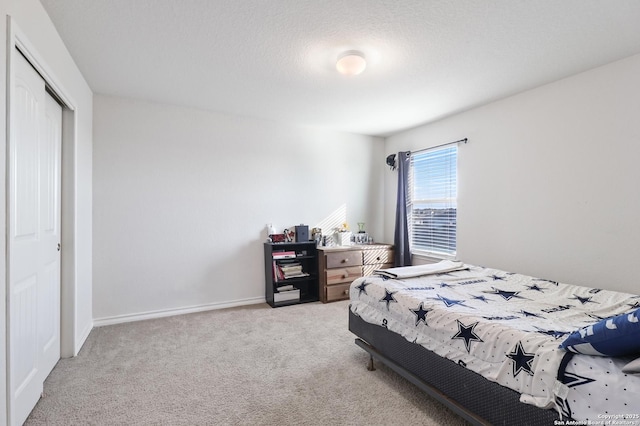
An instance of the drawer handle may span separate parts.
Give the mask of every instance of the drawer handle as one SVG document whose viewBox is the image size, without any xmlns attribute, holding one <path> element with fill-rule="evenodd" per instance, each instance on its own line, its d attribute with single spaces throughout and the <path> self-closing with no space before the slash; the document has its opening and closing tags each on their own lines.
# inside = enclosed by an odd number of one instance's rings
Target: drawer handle
<svg viewBox="0 0 640 426">
<path fill-rule="evenodd" d="M 344 263 L 348 262 L 348 258 L 347 260 L 346 258 L 341 261 L 343 263 Z"/>
<path fill-rule="evenodd" d="M 377 257 L 376 260 L 380 261 L 381 258 L 379 257 Z"/>
<path fill-rule="evenodd" d="M 344 274 L 343 273 L 342 278 L 346 278 L 350 275 L 347 274 Z"/>
<path fill-rule="evenodd" d="M 345 295 L 349 295 L 349 289 L 346 289 L 344 292 Z"/>
</svg>

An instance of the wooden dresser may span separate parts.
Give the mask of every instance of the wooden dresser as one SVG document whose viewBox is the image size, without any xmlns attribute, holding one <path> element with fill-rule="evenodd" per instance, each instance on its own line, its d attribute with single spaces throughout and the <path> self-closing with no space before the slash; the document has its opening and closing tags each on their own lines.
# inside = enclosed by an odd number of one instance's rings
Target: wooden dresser
<svg viewBox="0 0 640 426">
<path fill-rule="evenodd" d="M 392 268 L 394 255 L 392 245 L 384 244 L 374 244 L 370 245 L 360 245 L 329 247 L 318 247 L 319 291 L 320 300 L 324 303 L 347 299 L 350 285 L 356 278 L 371 275 L 375 269 Z"/>
</svg>

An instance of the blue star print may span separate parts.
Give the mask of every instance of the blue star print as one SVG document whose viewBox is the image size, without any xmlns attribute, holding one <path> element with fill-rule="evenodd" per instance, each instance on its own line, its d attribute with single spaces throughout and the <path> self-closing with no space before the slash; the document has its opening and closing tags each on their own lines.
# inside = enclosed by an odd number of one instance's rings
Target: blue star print
<svg viewBox="0 0 640 426">
<path fill-rule="evenodd" d="M 544 318 L 544 317 L 538 314 L 532 313 L 527 311 L 521 310 L 520 313 L 524 315 L 526 317 L 533 317 Z"/>
<path fill-rule="evenodd" d="M 468 307 L 470 306 L 464 305 L 465 300 L 459 300 L 451 299 L 444 297 L 440 295 L 437 295 L 437 298 L 430 298 L 430 299 L 442 301 L 445 305 L 446 307 L 450 307 L 456 305 L 465 306 L 463 307 Z"/>
<path fill-rule="evenodd" d="M 415 325 L 417 326 L 421 321 L 426 325 L 428 325 L 426 321 L 426 316 L 429 311 L 432 311 L 429 309 L 424 309 L 423 302 L 421 302 L 418 309 L 416 310 L 411 310 L 416 316 L 416 320 Z"/>
<path fill-rule="evenodd" d="M 371 284 L 371 283 L 364 281 L 360 284 L 360 285 L 356 287 L 359 291 L 358 297 L 359 296 L 363 293 L 366 295 L 367 295 L 366 288 L 366 286 Z"/>
<path fill-rule="evenodd" d="M 590 383 L 595 381 L 595 379 L 590 378 L 573 373 L 570 373 L 565 371 L 561 379 L 562 383 L 567 385 L 569 387 L 574 387 Z"/>
<path fill-rule="evenodd" d="M 485 293 L 496 294 L 500 295 L 502 297 L 506 300 L 508 301 L 513 298 L 527 299 L 519 295 L 520 292 L 516 291 L 511 291 L 501 290 L 494 287 L 494 291 L 485 291 Z"/>
<path fill-rule="evenodd" d="M 545 289 L 540 287 L 536 284 L 528 286 L 529 290 L 533 290 L 541 292 L 544 292 Z"/>
<path fill-rule="evenodd" d="M 533 375 L 532 366 L 533 359 L 535 358 L 535 354 L 527 353 L 525 352 L 523 347 L 522 342 L 519 341 L 516 346 L 513 352 L 507 354 L 506 356 L 513 361 L 513 377 L 517 376 L 521 371 L 525 371 L 528 375 Z"/>
<path fill-rule="evenodd" d="M 546 330 L 536 326 L 534 326 L 538 331 L 536 332 L 543 334 L 554 337 L 554 338 L 559 339 L 569 333 L 561 331 L 553 330 Z"/>
<path fill-rule="evenodd" d="M 569 299 L 574 300 L 579 300 L 581 303 L 583 305 L 587 303 L 599 303 L 597 302 L 591 301 L 592 297 L 581 297 L 577 295 L 574 294 L 574 297 Z"/>
<path fill-rule="evenodd" d="M 386 288 L 385 290 L 385 298 L 384 296 L 381 300 L 380 298 L 380 302 L 386 302 L 387 309 L 389 310 L 389 306 L 390 302 L 396 302 L 397 304 L 397 300 L 393 297 L 393 294 L 395 294 L 395 292 L 389 292 Z"/>
<path fill-rule="evenodd" d="M 483 340 L 475 333 L 474 328 L 477 326 L 478 322 L 476 322 L 468 326 L 464 325 L 463 323 L 456 319 L 458 327 L 458 331 L 452 338 L 452 340 L 457 339 L 463 339 L 465 342 L 465 347 L 470 354 L 470 345 L 472 341 L 483 342 Z"/>
</svg>

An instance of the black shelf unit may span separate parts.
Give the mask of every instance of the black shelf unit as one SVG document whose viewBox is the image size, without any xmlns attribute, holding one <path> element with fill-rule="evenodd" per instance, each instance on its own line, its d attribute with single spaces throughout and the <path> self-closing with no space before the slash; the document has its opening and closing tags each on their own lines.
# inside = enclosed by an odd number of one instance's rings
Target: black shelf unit
<svg viewBox="0 0 640 426">
<path fill-rule="evenodd" d="M 300 242 L 264 243 L 265 269 L 265 297 L 268 304 L 273 307 L 278 307 L 302 303 L 314 302 L 319 300 L 318 272 L 317 255 L 316 245 L 314 241 Z M 275 280 L 274 265 L 287 265 L 285 264 L 298 263 L 302 266 L 303 271 L 310 276 Z M 275 301 L 274 296 L 278 287 L 291 285 L 300 291 L 300 298 L 293 300 Z M 278 259 L 273 259 L 273 252 L 291 251 L 296 253 L 296 258 Z"/>
</svg>

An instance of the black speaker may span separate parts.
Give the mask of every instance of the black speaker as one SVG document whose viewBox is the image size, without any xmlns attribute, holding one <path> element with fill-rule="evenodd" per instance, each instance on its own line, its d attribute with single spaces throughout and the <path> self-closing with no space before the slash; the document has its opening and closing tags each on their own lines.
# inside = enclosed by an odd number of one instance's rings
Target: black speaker
<svg viewBox="0 0 640 426">
<path fill-rule="evenodd" d="M 295 241 L 298 242 L 305 242 L 309 241 L 309 232 L 308 227 L 309 226 L 305 225 L 300 224 L 302 225 L 295 226 Z"/>
</svg>

